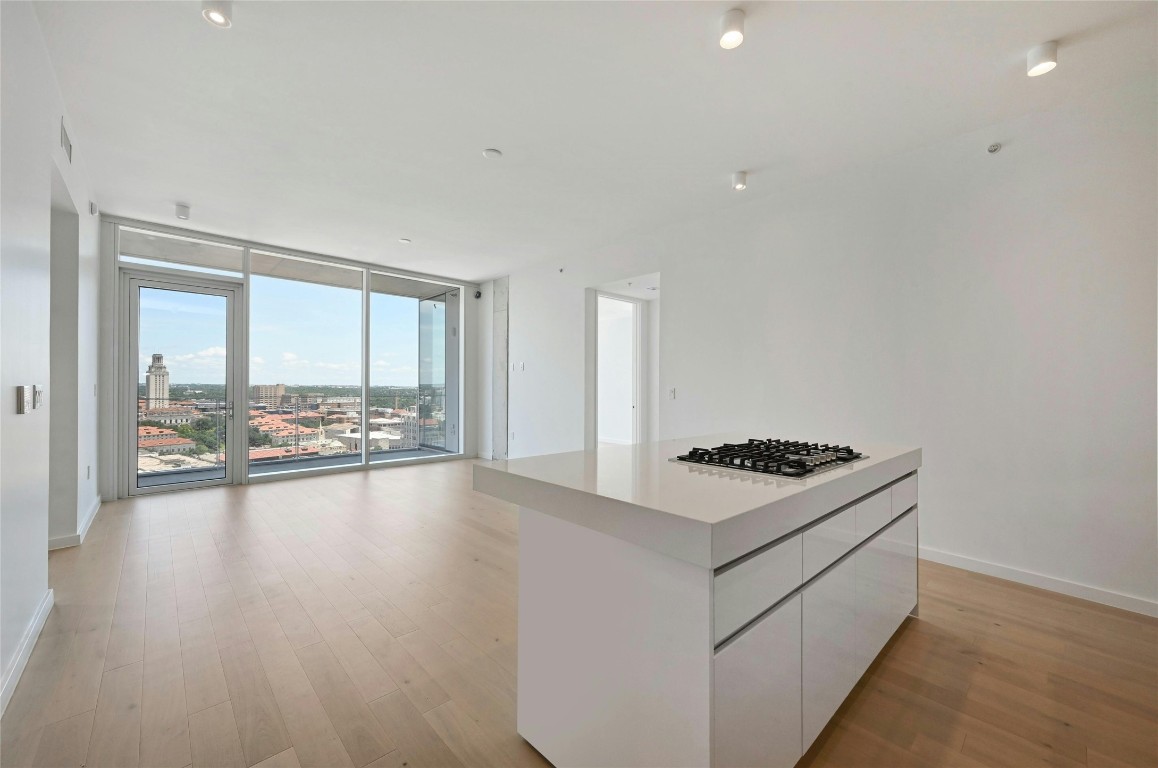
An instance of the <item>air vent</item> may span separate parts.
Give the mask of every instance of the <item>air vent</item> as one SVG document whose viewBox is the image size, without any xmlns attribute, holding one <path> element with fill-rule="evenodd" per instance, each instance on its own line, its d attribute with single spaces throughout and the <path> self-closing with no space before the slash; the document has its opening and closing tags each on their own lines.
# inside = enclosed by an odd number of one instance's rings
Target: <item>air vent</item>
<svg viewBox="0 0 1158 768">
<path fill-rule="evenodd" d="M 68 159 L 68 160 L 71 165 L 72 155 L 72 144 L 65 128 L 63 117 L 61 120 L 61 146 Z"/>
</svg>

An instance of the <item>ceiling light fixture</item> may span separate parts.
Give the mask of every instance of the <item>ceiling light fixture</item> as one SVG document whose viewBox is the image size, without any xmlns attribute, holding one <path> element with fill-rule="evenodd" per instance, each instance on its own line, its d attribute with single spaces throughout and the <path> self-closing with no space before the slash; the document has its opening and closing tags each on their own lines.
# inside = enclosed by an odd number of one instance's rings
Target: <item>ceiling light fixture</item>
<svg viewBox="0 0 1158 768">
<path fill-rule="evenodd" d="M 1049 72 L 1057 66 L 1057 41 L 1051 41 L 1042 44 L 1032 49 L 1027 56 L 1027 75 L 1032 78 Z"/>
<path fill-rule="evenodd" d="M 190 218 L 190 206 L 187 204 L 177 203 L 175 206 L 175 214 L 178 219 L 187 220 Z"/>
<path fill-rule="evenodd" d="M 738 8 L 727 11 L 721 19 L 721 27 L 720 46 L 728 51 L 740 46 L 744 40 L 744 30 L 745 12 Z"/>
<path fill-rule="evenodd" d="M 484 158 L 491 159 L 497 159 L 502 157 L 503 153 L 499 149 L 493 148 L 488 148 L 483 150 L 483 154 Z"/>
<path fill-rule="evenodd" d="M 412 244 L 412 240 L 409 238 L 399 238 L 399 243 L 406 245 Z"/>
<path fill-rule="evenodd" d="M 219 28 L 227 29 L 231 27 L 232 23 L 232 0 L 203 0 L 202 5 L 202 14 L 206 21 Z"/>
<path fill-rule="evenodd" d="M 732 178 L 732 189 L 738 191 L 744 191 L 747 187 L 747 177 L 748 175 L 746 171 L 738 171 L 733 173 Z"/>
</svg>

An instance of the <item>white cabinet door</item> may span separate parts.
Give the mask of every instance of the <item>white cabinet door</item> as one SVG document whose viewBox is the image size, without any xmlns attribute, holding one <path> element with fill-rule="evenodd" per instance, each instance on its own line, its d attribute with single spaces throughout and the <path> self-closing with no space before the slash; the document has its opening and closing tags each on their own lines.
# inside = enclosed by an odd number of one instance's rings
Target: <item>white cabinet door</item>
<svg viewBox="0 0 1158 768">
<path fill-rule="evenodd" d="M 881 536 L 885 539 L 887 549 L 890 554 L 890 592 L 891 600 L 890 609 L 893 616 L 895 629 L 916 606 L 918 597 L 917 565 L 918 553 L 918 509 L 914 508 Z"/>
<path fill-rule="evenodd" d="M 877 536 L 856 553 L 857 676 L 862 675 L 915 605 L 917 596 L 916 547 L 916 512 L 913 511 Z"/>
<path fill-rule="evenodd" d="M 797 595 L 739 635 L 715 656 L 713 675 L 714 696 L 713 761 L 714 768 L 791 768 L 803 754 L 801 739 L 801 596 Z"/>
<path fill-rule="evenodd" d="M 802 593 L 802 690 L 803 750 L 808 749 L 854 686 L 857 676 L 855 556 L 851 556 L 808 586 Z"/>
<path fill-rule="evenodd" d="M 892 622 L 891 605 L 895 602 L 890 593 L 893 588 L 892 564 L 890 555 L 883 546 L 883 539 L 891 529 L 869 542 L 856 553 L 856 604 L 857 658 L 856 672 L 858 679 L 873 661 L 896 627 Z"/>
</svg>

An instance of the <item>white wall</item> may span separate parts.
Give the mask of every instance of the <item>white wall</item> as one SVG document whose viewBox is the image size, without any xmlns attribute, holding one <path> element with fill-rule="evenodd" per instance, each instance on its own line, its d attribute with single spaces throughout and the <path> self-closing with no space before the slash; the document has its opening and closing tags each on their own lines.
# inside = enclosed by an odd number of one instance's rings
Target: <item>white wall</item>
<svg viewBox="0 0 1158 768">
<path fill-rule="evenodd" d="M 585 439 L 586 288 L 636 275 L 658 271 L 658 258 L 651 254 L 639 256 L 623 252 L 619 258 L 609 253 L 598 259 L 576 258 L 519 271 L 509 277 L 509 358 L 516 368 L 509 374 L 508 455 L 513 457 L 584 449 Z"/>
<path fill-rule="evenodd" d="M 660 392 L 677 386 L 679 399 L 659 401 L 661 438 L 729 430 L 822 441 L 899 443 L 923 446 L 921 542 L 925 555 L 1142 610 L 1154 610 L 1158 592 L 1155 399 L 1158 232 L 1158 134 L 1155 79 L 1151 78 L 1055 110 L 1031 115 L 804 185 L 787 186 L 732 209 L 631 239 L 597 253 L 511 275 L 511 352 L 527 369 L 511 375 L 512 456 L 582 449 L 584 286 L 655 270 L 663 274 Z M 771 175 L 753 174 L 750 191 L 768 190 L 778 183 Z M 721 334 L 704 318 L 737 325 Z M 984 151 L 993 140 L 1006 146 L 997 156 Z"/>
<path fill-rule="evenodd" d="M 54 396 L 77 396 L 76 392 L 57 393 L 50 385 L 50 231 L 51 183 L 53 168 L 60 174 L 77 211 L 87 211 L 89 195 L 83 172 L 83 141 L 70 130 L 75 148 L 71 165 L 58 145 L 63 105 L 39 27 L 30 4 L 21 2 L 0 3 L 0 167 L 0 330 L 0 542 L 0 660 L 3 670 L 3 702 L 7 701 L 43 617 L 38 614 L 50 604 L 47 575 L 49 508 L 49 406 Z M 15 415 L 13 389 L 17 384 L 37 384 L 47 387 L 44 407 L 25 415 Z M 81 285 L 83 312 L 93 311 L 87 328 L 95 334 L 96 284 Z M 95 260 L 96 219 L 85 215 L 80 218 L 80 242 L 92 244 L 91 258 Z M 95 463 L 95 431 L 85 443 L 86 459 Z M 91 387 L 95 377 L 95 365 L 77 378 Z"/>
<path fill-rule="evenodd" d="M 74 201 L 63 178 L 54 169 L 51 182 L 52 197 L 50 249 L 51 271 L 50 372 L 53 395 L 50 402 L 50 445 L 49 548 L 79 545 L 99 506 L 96 466 L 98 408 L 96 395 L 98 311 L 98 250 L 99 220 L 88 213 L 86 201 Z M 84 204 L 84 210 L 78 212 L 76 204 Z"/>
</svg>

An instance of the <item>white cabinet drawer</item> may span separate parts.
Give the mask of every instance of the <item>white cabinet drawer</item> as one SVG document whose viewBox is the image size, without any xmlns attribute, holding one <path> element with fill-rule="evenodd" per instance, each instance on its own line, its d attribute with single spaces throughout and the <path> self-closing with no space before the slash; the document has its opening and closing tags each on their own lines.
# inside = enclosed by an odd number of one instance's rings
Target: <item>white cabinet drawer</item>
<svg viewBox="0 0 1158 768">
<path fill-rule="evenodd" d="M 714 577 L 714 632 L 715 642 L 721 641 L 774 604 L 802 583 L 802 537 L 797 535 L 718 574 Z"/>
<path fill-rule="evenodd" d="M 896 518 L 917 504 L 918 487 L 917 475 L 913 474 L 891 487 L 892 499 L 892 517 Z"/>
<path fill-rule="evenodd" d="M 802 755 L 801 704 L 801 596 L 797 595 L 743 633 L 715 656 L 713 673 L 714 705 L 712 740 L 713 768 L 792 768 Z"/>
<path fill-rule="evenodd" d="M 863 541 L 877 532 L 892 519 L 892 502 L 890 490 L 886 489 L 871 496 L 858 503 L 855 507 L 855 520 L 856 537 L 858 542 Z"/>
<path fill-rule="evenodd" d="M 856 528 L 855 507 L 850 508 L 803 532 L 803 580 L 806 581 L 833 563 L 855 546 L 857 542 Z"/>
</svg>

